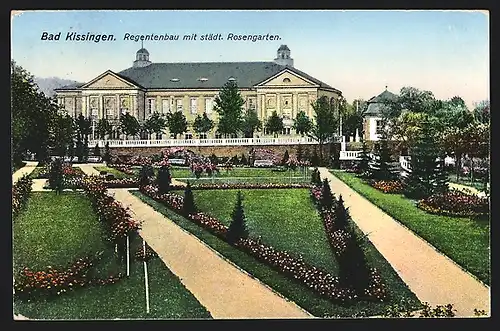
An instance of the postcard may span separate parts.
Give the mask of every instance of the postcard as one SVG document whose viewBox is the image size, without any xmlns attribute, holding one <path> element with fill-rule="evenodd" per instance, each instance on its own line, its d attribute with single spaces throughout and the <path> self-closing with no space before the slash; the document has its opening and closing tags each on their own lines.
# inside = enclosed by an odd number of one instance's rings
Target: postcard
<svg viewBox="0 0 500 331">
<path fill-rule="evenodd" d="M 103 320 L 318 319 L 490 317 L 490 158 L 489 11 L 429 10 L 52 10 L 17 11 L 11 13 L 11 67 L 13 311 L 14 320 Z"/>
</svg>

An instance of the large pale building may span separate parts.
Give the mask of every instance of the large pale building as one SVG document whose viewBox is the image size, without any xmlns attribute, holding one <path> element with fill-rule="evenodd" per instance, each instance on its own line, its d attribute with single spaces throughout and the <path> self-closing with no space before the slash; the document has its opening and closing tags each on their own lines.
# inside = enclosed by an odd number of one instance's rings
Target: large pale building
<svg viewBox="0 0 500 331">
<path fill-rule="evenodd" d="M 148 118 L 154 111 L 163 114 L 178 111 L 183 112 L 190 124 L 184 138 L 218 138 L 217 126 L 206 135 L 199 137 L 193 132 L 191 125 L 196 115 L 205 113 L 216 122 L 218 114 L 213 110 L 214 98 L 225 83 L 232 80 L 236 82 L 245 101 L 244 109 L 254 109 L 263 122 L 275 111 L 283 118 L 284 126 L 283 135 L 297 135 L 292 128 L 293 120 L 301 109 L 311 118 L 313 117 L 312 103 L 319 97 L 326 96 L 331 103 L 336 106 L 338 98 L 342 95 L 340 91 L 294 67 L 289 48 L 285 45 L 280 45 L 275 61 L 261 62 L 155 63 L 150 61 L 150 53 L 144 48 L 138 49 L 132 67 L 119 72 L 107 71 L 87 83 L 65 86 L 55 90 L 59 102 L 73 116 L 83 115 L 91 118 L 96 122 L 102 118 L 107 118 L 116 128 L 122 114 L 127 113 L 132 114 L 141 122 Z M 171 138 L 166 128 L 164 134 L 156 139 Z M 267 136 L 267 132 L 260 132 L 255 135 Z M 117 134 L 113 134 L 113 138 L 117 138 Z"/>
</svg>

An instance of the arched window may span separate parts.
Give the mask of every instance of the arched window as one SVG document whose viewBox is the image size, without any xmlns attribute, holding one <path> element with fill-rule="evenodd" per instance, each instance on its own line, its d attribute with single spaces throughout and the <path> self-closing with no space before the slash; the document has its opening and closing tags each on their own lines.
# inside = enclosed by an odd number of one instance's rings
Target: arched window
<svg viewBox="0 0 500 331">
<path fill-rule="evenodd" d="M 286 77 L 286 78 L 283 79 L 283 83 L 289 83 L 292 81 L 290 79 Z"/>
</svg>

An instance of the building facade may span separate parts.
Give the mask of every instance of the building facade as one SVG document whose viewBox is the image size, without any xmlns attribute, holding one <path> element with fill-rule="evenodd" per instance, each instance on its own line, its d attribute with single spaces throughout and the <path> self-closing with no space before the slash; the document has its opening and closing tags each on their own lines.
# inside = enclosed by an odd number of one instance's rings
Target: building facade
<svg viewBox="0 0 500 331">
<path fill-rule="evenodd" d="M 155 112 L 162 114 L 180 111 L 186 116 L 189 126 L 184 138 L 219 138 L 216 125 L 214 129 L 201 137 L 196 135 L 191 126 L 197 115 L 205 112 L 216 124 L 218 114 L 214 111 L 214 99 L 226 81 L 235 81 L 245 102 L 243 110 L 250 109 L 256 111 L 260 120 L 264 122 L 275 110 L 283 119 L 284 125 L 283 136 L 297 136 L 292 126 L 297 113 L 303 110 L 312 120 L 313 114 L 312 102 L 325 95 L 333 106 L 337 106 L 337 101 L 341 95 L 340 91 L 293 67 L 293 60 L 290 56 L 290 49 L 285 45 L 281 45 L 277 52 L 277 57 L 271 62 L 155 63 L 151 62 L 149 52 L 143 48 L 137 51 L 132 67 L 119 72 L 107 71 L 86 83 L 66 86 L 55 90 L 58 101 L 68 112 L 71 116 L 83 115 L 92 119 L 95 124 L 99 119 L 106 118 L 117 128 L 121 114 L 129 113 L 142 122 Z M 166 128 L 164 133 L 156 139 L 168 139 L 172 137 Z M 264 137 L 269 136 L 264 131 L 255 134 Z"/>
<path fill-rule="evenodd" d="M 390 93 L 387 89 L 380 94 L 371 98 L 367 102 L 367 109 L 364 114 L 363 125 L 363 136 L 364 140 L 378 141 L 380 138 L 380 133 L 382 129 L 382 111 L 386 101 L 396 100 L 398 96 L 391 92 Z"/>
</svg>

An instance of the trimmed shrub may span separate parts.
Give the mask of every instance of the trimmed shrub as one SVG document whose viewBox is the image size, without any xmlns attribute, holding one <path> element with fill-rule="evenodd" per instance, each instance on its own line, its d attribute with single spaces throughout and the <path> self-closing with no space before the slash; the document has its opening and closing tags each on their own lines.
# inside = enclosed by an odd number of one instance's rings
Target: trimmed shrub
<svg viewBox="0 0 500 331">
<path fill-rule="evenodd" d="M 195 214 L 197 210 L 195 205 L 194 198 L 191 188 L 190 182 L 188 180 L 184 193 L 183 209 L 183 213 L 186 217 L 192 214 Z"/>
<path fill-rule="evenodd" d="M 165 166 L 162 166 L 158 171 L 156 182 L 160 194 L 164 194 L 168 192 L 170 190 L 171 182 L 171 176 L 170 172 L 169 167 Z"/>
<path fill-rule="evenodd" d="M 248 238 L 248 231 L 246 225 L 246 220 L 243 208 L 242 202 L 243 198 L 241 192 L 242 191 L 238 191 L 237 196 L 237 200 L 234 209 L 232 213 L 232 221 L 228 229 L 227 235 L 227 241 L 232 244 L 233 244 L 237 241 L 242 238 Z"/>
</svg>

